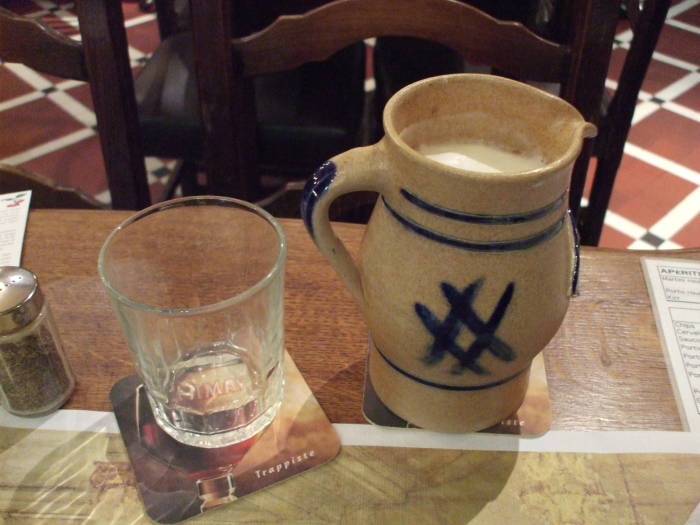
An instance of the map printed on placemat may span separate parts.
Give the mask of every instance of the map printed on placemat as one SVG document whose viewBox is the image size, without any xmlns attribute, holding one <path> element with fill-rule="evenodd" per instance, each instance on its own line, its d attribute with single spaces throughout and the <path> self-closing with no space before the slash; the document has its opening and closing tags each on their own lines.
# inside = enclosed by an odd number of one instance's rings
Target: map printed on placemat
<svg viewBox="0 0 700 525">
<path fill-rule="evenodd" d="M 551 421 L 551 411 L 548 387 L 543 357 L 540 353 L 533 359 L 530 375 L 528 388 L 523 403 L 516 413 L 500 422 L 500 423 L 482 431 L 486 433 L 507 434 L 516 434 L 526 436 L 534 436 L 543 434 L 550 429 Z M 365 388 L 363 400 L 363 415 L 368 422 L 379 426 L 405 428 L 418 428 L 395 414 L 383 404 L 377 395 L 366 371 L 365 376 Z"/>
<path fill-rule="evenodd" d="M 341 449 L 338 436 L 289 355 L 285 354 L 285 385 L 284 398 L 278 414 L 272 423 L 256 437 L 235 445 L 212 449 L 187 446 L 176 441 L 160 429 L 154 419 L 138 376 L 130 376 L 119 381 L 113 388 L 110 396 L 144 507 L 150 518 L 161 523 L 174 523 L 231 502 L 295 475 L 321 465 L 335 457 Z"/>
</svg>

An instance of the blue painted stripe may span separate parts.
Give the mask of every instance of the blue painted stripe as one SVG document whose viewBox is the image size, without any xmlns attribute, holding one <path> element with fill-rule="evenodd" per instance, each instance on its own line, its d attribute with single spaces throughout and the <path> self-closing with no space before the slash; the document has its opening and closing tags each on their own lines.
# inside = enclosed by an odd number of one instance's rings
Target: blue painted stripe
<svg viewBox="0 0 700 525">
<path fill-rule="evenodd" d="M 418 207 L 435 215 L 464 222 L 483 224 L 516 224 L 535 220 L 545 216 L 562 205 L 567 193 L 562 194 L 557 200 L 541 208 L 527 212 L 505 215 L 490 215 L 469 213 L 442 207 L 428 202 L 405 189 L 401 189 L 400 193 L 407 200 Z"/>
<path fill-rule="evenodd" d="M 564 223 L 565 215 L 545 230 L 529 237 L 506 241 L 478 242 L 466 241 L 445 235 L 428 229 L 402 216 L 390 206 L 383 196 L 382 201 L 388 210 L 402 225 L 418 234 L 431 240 L 466 250 L 490 252 L 501 252 L 528 249 L 553 237 L 560 231 Z"/>
<path fill-rule="evenodd" d="M 508 377 L 498 381 L 482 385 L 470 386 L 460 386 L 438 383 L 423 379 L 408 372 L 399 367 L 394 363 L 375 345 L 374 345 L 377 352 L 384 360 L 389 365 L 395 370 L 406 377 L 423 385 L 439 389 L 451 391 L 476 391 L 489 389 L 506 383 L 516 378 L 528 370 L 528 367 Z"/>
<path fill-rule="evenodd" d="M 315 240 L 312 221 L 314 208 L 321 196 L 325 193 L 335 177 L 337 172 L 336 164 L 331 161 L 327 161 L 317 169 L 313 176 L 309 180 L 305 186 L 302 196 L 300 206 L 301 216 L 310 235 Z"/>
</svg>

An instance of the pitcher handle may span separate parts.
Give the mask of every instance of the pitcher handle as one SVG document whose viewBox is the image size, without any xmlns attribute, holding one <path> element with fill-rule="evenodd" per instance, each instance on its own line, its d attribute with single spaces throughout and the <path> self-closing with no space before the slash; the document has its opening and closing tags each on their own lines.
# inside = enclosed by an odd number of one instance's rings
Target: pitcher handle
<svg viewBox="0 0 700 525">
<path fill-rule="evenodd" d="M 329 220 L 329 209 L 334 200 L 347 193 L 362 191 L 384 192 L 389 177 L 382 142 L 371 146 L 356 148 L 340 154 L 323 164 L 306 184 L 301 201 L 301 214 L 308 232 L 321 253 L 326 258 L 336 271 L 345 285 L 364 310 L 365 301 L 360 272 L 354 260 L 338 237 L 334 233 Z"/>
</svg>

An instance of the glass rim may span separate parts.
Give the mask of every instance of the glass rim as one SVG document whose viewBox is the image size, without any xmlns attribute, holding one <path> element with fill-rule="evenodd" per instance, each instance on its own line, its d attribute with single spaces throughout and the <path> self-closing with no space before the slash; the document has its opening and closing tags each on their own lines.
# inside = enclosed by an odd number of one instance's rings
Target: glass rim
<svg viewBox="0 0 700 525">
<path fill-rule="evenodd" d="M 112 230 L 105 240 L 99 252 L 97 268 L 100 279 L 112 298 L 129 307 L 162 315 L 181 316 L 197 315 L 217 311 L 241 302 L 252 296 L 265 287 L 283 268 L 287 250 L 286 236 L 279 222 L 268 212 L 259 206 L 249 202 L 230 197 L 207 195 L 176 198 L 154 204 L 135 213 L 124 220 Z M 106 274 L 105 267 L 106 251 L 114 239 L 129 226 L 137 221 L 155 213 L 184 205 L 197 205 L 217 203 L 226 203 L 225 207 L 240 208 L 245 208 L 258 216 L 272 226 L 278 237 L 278 253 L 269 271 L 258 281 L 241 292 L 223 300 L 200 306 L 171 308 L 145 304 L 132 299 L 114 288 Z"/>
</svg>

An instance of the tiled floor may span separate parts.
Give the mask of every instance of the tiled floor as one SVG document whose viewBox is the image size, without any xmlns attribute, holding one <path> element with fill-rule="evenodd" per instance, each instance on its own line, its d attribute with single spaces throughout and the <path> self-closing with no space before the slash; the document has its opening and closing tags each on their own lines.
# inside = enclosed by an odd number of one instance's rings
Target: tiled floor
<svg viewBox="0 0 700 525">
<path fill-rule="evenodd" d="M 601 246 L 623 248 L 671 248 L 700 246 L 700 0 L 675 0 L 645 81 L 606 220 Z M 87 85 L 42 75 L 16 64 L 0 64 L 0 162 L 24 166 L 66 184 L 80 187 L 106 202 L 109 198 Z M 135 69 L 157 45 L 157 32 L 153 16 L 139 11 L 136 3 L 123 3 L 132 62 Z M 70 34 L 77 34 L 77 21 L 71 3 L 66 0 L 3 0 L 4 7 L 33 16 L 42 16 L 50 25 Z M 631 34 L 622 28 L 617 36 L 607 87 L 614 89 Z M 173 164 L 162 159 L 148 158 L 147 164 L 154 193 L 162 187 L 161 181 Z"/>
</svg>

